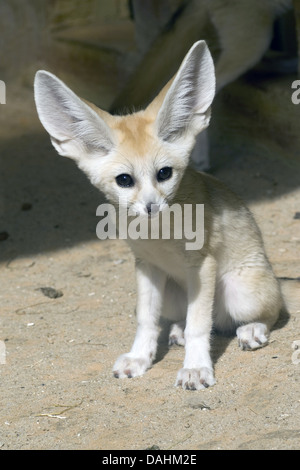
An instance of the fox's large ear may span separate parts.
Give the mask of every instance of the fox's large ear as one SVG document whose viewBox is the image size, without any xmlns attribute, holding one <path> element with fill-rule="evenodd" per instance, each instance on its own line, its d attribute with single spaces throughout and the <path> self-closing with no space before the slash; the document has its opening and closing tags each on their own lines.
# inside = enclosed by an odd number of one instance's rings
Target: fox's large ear
<svg viewBox="0 0 300 470">
<path fill-rule="evenodd" d="M 50 135 L 52 143 L 60 155 L 67 156 L 78 160 L 84 155 L 90 154 L 105 155 L 113 148 L 114 144 L 112 132 L 108 126 L 100 116 L 74 93 L 60 80 L 54 75 L 48 72 L 40 70 L 36 73 L 34 85 L 34 93 L 37 110 L 41 122 Z"/>
<path fill-rule="evenodd" d="M 210 117 L 210 106 L 213 100 L 215 93 L 215 76 L 213 60 L 205 41 L 198 41 L 192 47 L 187 54 L 174 78 L 169 82 L 156 99 L 163 101 L 158 112 L 156 120 L 157 129 L 159 137 L 166 141 L 173 142 L 187 130 L 192 131 L 195 135 L 208 126 Z"/>
</svg>

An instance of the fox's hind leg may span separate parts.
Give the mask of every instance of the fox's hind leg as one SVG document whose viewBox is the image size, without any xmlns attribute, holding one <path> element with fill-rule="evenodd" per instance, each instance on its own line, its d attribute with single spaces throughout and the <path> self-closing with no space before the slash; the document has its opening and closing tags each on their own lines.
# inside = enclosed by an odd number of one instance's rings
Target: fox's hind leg
<svg viewBox="0 0 300 470">
<path fill-rule="evenodd" d="M 243 267 L 227 273 L 219 280 L 216 292 L 216 310 L 214 319 L 216 328 L 225 331 L 235 327 L 239 345 L 242 350 L 252 350 L 265 346 L 268 342 L 270 330 L 277 320 L 282 306 L 282 299 L 278 283 L 270 267 L 266 263 L 266 266 L 257 266 Z"/>
</svg>

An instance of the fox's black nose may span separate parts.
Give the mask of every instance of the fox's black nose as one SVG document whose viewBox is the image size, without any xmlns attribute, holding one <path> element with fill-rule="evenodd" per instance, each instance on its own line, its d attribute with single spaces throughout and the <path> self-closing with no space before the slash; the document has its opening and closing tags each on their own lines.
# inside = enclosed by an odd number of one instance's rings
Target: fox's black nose
<svg viewBox="0 0 300 470">
<path fill-rule="evenodd" d="M 159 210 L 159 205 L 151 202 L 146 205 L 146 208 L 148 215 L 155 215 Z"/>
</svg>

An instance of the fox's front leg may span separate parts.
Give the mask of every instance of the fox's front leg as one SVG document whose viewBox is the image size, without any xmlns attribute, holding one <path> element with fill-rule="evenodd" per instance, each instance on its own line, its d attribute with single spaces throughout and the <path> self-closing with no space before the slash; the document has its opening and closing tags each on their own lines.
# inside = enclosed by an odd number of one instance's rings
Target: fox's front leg
<svg viewBox="0 0 300 470">
<path fill-rule="evenodd" d="M 158 323 L 161 312 L 166 279 L 166 275 L 162 271 L 150 264 L 142 261 L 136 261 L 136 267 L 137 289 L 137 306 L 136 310 L 137 318 L 137 332 L 130 352 L 119 357 L 114 365 L 113 370 L 114 376 L 118 378 L 128 377 L 129 378 L 143 375 L 147 369 L 151 366 L 156 354 L 157 342 L 159 331 Z"/>
<path fill-rule="evenodd" d="M 188 306 L 186 324 L 184 335 L 185 339 L 185 358 L 183 368 L 179 370 L 175 386 L 176 385 L 188 390 L 199 390 L 215 384 L 213 367 L 210 355 L 210 337 L 212 325 L 212 320 L 213 304 L 215 291 L 216 265 L 213 258 L 208 257 L 203 260 L 201 267 L 195 268 L 190 268 L 188 274 Z"/>
</svg>

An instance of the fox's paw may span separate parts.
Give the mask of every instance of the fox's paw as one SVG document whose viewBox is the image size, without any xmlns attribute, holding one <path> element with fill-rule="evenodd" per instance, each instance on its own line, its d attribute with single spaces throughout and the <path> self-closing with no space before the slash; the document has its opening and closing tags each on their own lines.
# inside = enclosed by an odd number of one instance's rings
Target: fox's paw
<svg viewBox="0 0 300 470">
<path fill-rule="evenodd" d="M 214 374 L 212 369 L 205 367 L 197 369 L 191 369 L 183 368 L 179 370 L 176 381 L 175 386 L 180 386 L 186 390 L 200 390 L 206 388 L 215 384 Z"/>
<path fill-rule="evenodd" d="M 117 360 L 114 365 L 113 370 L 114 377 L 119 378 L 131 378 L 140 376 L 144 374 L 150 365 L 146 359 L 132 357 L 128 354 L 122 354 Z"/>
<path fill-rule="evenodd" d="M 173 345 L 174 344 L 178 345 L 183 346 L 185 345 L 184 332 L 184 327 L 182 323 L 180 322 L 181 323 L 176 323 L 172 325 L 169 336 L 169 346 Z"/>
<path fill-rule="evenodd" d="M 264 346 L 268 343 L 269 331 L 266 325 L 262 323 L 251 323 L 239 327 L 236 331 L 237 336 L 239 345 L 242 350 L 252 350 L 260 348 Z"/>
</svg>

